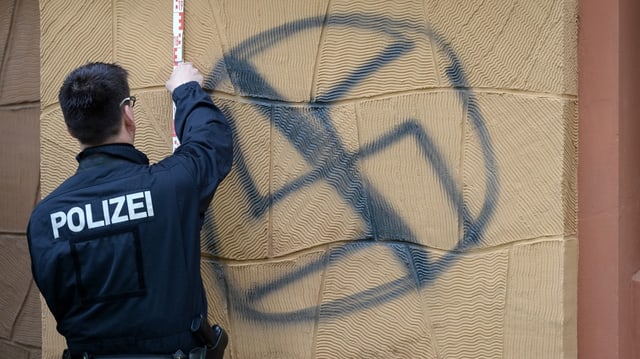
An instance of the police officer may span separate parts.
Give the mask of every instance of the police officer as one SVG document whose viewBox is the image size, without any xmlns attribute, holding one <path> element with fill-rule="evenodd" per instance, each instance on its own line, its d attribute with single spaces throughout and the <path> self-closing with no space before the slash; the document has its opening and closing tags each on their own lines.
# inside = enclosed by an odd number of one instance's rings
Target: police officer
<svg viewBox="0 0 640 359">
<path fill-rule="evenodd" d="M 79 164 L 76 172 L 36 206 L 31 216 L 27 231 L 34 279 L 57 322 L 57 329 L 66 339 L 65 358 L 178 358 L 222 358 L 227 341 L 226 333 L 220 327 L 207 324 L 207 302 L 200 273 L 199 234 L 205 213 L 219 184 L 229 172 L 232 164 L 232 138 L 228 121 L 202 88 L 203 76 L 191 63 L 185 63 L 176 67 L 166 84 L 176 105 L 175 128 L 181 144 L 173 154 L 150 166 L 147 156 L 133 146 L 136 128 L 133 108 L 137 99 L 130 94 L 126 70 L 116 64 L 89 63 L 72 71 L 65 80 L 59 92 L 59 101 L 69 133 L 80 142 L 81 152 L 76 156 Z"/>
</svg>

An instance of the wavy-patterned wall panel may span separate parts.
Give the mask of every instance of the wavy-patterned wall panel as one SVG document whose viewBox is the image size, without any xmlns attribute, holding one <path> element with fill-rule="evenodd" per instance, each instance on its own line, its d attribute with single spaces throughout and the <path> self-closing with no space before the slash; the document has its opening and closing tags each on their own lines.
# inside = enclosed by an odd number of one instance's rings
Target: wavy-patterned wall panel
<svg viewBox="0 0 640 359">
<path fill-rule="evenodd" d="M 42 109 L 57 103 L 58 92 L 63 81 L 67 74 L 76 67 L 89 61 L 113 61 L 113 28 L 114 14 L 111 2 L 104 1 L 92 2 L 80 2 L 72 0 L 63 0 L 61 1 L 42 1 L 40 5 L 41 18 L 40 23 L 41 46 L 40 51 L 40 74 L 41 84 L 40 95 Z M 43 138 L 51 134 L 42 132 Z"/>
<path fill-rule="evenodd" d="M 247 265 L 230 265 L 226 267 L 226 274 L 229 302 L 229 317 L 233 319 L 229 329 L 242 335 L 236 335 L 230 351 L 238 358 L 304 358 L 313 357 L 318 299 L 322 283 L 322 268 L 324 252 L 312 251 L 290 259 Z"/>
<path fill-rule="evenodd" d="M 220 186 L 212 202 L 211 210 L 207 212 L 202 235 L 204 252 L 226 258 L 241 260 L 261 259 L 272 256 L 270 248 L 271 197 L 270 182 L 271 150 L 271 126 L 268 120 L 271 116 L 272 110 L 270 106 L 236 101 L 221 98 L 214 101 L 232 122 L 234 133 L 234 164 L 230 173 Z"/>
<path fill-rule="evenodd" d="M 156 163 L 168 155 L 171 151 L 171 133 L 172 103 L 167 91 L 165 89 L 141 90 L 136 90 L 135 88 L 131 90 L 131 94 L 137 97 L 136 104 L 134 108 L 134 112 L 136 127 L 135 146 L 147 154 L 150 163 Z"/>
<path fill-rule="evenodd" d="M 43 198 L 50 193 L 66 179 L 75 172 L 77 165 L 75 157 L 79 149 L 77 142 L 71 137 L 67 131 L 60 108 L 47 112 L 43 112 L 40 117 L 41 141 L 40 140 L 41 160 L 40 166 L 41 174 L 41 194 Z"/>
<path fill-rule="evenodd" d="M 0 305 L 3 309 L 0 315 L 0 337 L 4 341 L 12 341 L 15 337 L 12 333 L 21 313 L 25 303 L 26 295 L 33 284 L 30 280 L 22 280 L 30 277 L 30 268 L 28 260 L 28 248 L 25 240 L 18 240 L 3 234 L 0 238 L 0 248 L 3 250 L 0 253 L 0 269 L 3 269 L 3 274 L 0 280 L 0 287 L 6 288 L 0 297 Z M 0 346 L 0 355 L 2 352 L 5 346 Z"/>
<path fill-rule="evenodd" d="M 577 62 L 576 58 L 577 10 L 577 0 L 558 1 L 554 0 L 529 1 L 523 2 L 515 0 L 461 0 L 449 1 L 427 0 L 426 5 L 427 19 L 433 30 L 446 36 L 446 40 L 463 60 L 470 86 L 477 87 L 515 89 L 563 94 L 577 94 Z M 439 47 L 439 61 L 445 60 L 449 57 Z"/>
<path fill-rule="evenodd" d="M 184 58 L 189 61 L 192 61 L 197 68 L 209 70 L 205 75 L 205 82 L 204 87 L 231 94 L 236 94 L 236 92 L 230 78 L 227 66 L 224 59 L 225 51 L 229 50 L 229 43 L 226 39 L 226 32 L 223 24 L 221 12 L 219 10 L 221 5 L 216 1 L 191 1 L 185 8 L 185 19 L 188 19 L 189 28 L 196 23 L 197 32 L 187 31 L 184 34 Z"/>
<path fill-rule="evenodd" d="M 575 102 L 561 97 L 531 96 L 497 93 L 479 93 L 470 101 L 469 120 L 465 128 L 464 178 L 464 196 L 469 218 L 465 220 L 465 237 L 475 244 L 488 247 L 508 242 L 564 234 L 565 209 L 563 201 L 565 157 L 572 154 L 565 152 L 565 137 L 570 135 L 565 131 L 565 123 L 576 118 L 564 118 L 567 113 L 565 107 L 576 109 Z M 482 242 L 472 236 L 485 236 Z"/>
<path fill-rule="evenodd" d="M 0 143 L 0 152 L 2 156 L 0 160 L 0 191 L 1 195 L 0 208 L 0 232 L 7 233 L 25 233 L 30 213 L 34 204 L 38 200 L 39 174 L 39 160 L 38 143 L 39 125 L 38 121 L 39 113 L 38 103 L 31 103 L 5 106 L 0 106 L 0 132 L 3 137 Z"/>
<path fill-rule="evenodd" d="M 357 118 L 360 137 L 360 166 L 366 183 L 375 235 L 377 239 L 400 240 L 417 243 L 433 248 L 448 249 L 454 248 L 459 239 L 461 197 L 460 193 L 461 179 L 460 171 L 464 109 L 456 93 L 451 91 L 429 93 L 407 94 L 358 103 Z"/>
<path fill-rule="evenodd" d="M 438 86 L 439 82 L 432 41 L 432 35 L 425 21 L 424 2 L 415 0 L 391 1 L 393 2 L 357 0 L 332 2 L 324 29 L 326 33 L 323 38 L 320 57 L 317 66 L 317 78 L 314 101 L 333 101 L 345 98 L 359 98 L 410 90 Z"/>
<path fill-rule="evenodd" d="M 433 329 L 429 324 L 431 318 L 419 294 L 413 261 L 408 252 L 406 244 L 380 244 L 356 243 L 338 247 L 332 250 L 327 264 L 319 310 L 319 318 L 315 358 L 438 358 L 433 339 Z"/>
<path fill-rule="evenodd" d="M 172 1 L 161 2 L 133 1 L 114 1 L 110 23 L 113 43 L 108 45 L 112 47 L 113 59 L 130 71 L 129 83 L 132 88 L 145 88 L 155 86 L 163 86 L 171 72 L 172 56 Z M 157 56 L 157 54 L 167 54 L 164 56 Z"/>
<path fill-rule="evenodd" d="M 66 347 L 66 342 L 62 336 L 57 332 L 56 327 L 57 324 L 53 316 L 46 305 L 44 298 L 40 297 L 42 308 L 43 319 L 42 320 L 42 359 L 59 359 L 63 351 Z"/>
<path fill-rule="evenodd" d="M 457 255 L 435 253 L 426 260 L 419 261 L 416 267 L 421 269 L 422 278 L 429 278 L 428 271 L 438 273 L 438 279 L 422 287 L 420 292 L 427 306 L 439 355 L 444 358 L 493 358 L 502 357 L 503 348 L 504 308 L 508 283 L 507 271 L 509 259 L 509 251 L 502 248 L 487 252 L 473 253 Z"/>
<path fill-rule="evenodd" d="M 566 344 L 566 338 L 578 335 L 573 330 L 563 335 L 561 328 L 565 328 L 567 322 L 576 321 L 573 312 L 567 310 L 566 306 L 576 306 L 575 298 L 566 294 L 576 291 L 576 272 L 568 269 L 577 265 L 577 241 L 573 238 L 565 239 L 555 238 L 551 240 L 518 244 L 511 249 L 509 259 L 509 281 L 505 311 L 506 316 L 504 326 L 505 343 L 504 354 L 506 358 L 549 358 L 568 357 L 575 358 L 577 354 L 574 347 Z"/>
<path fill-rule="evenodd" d="M 22 308 L 16 322 L 13 335 L 16 342 L 23 344 L 32 348 L 36 348 L 39 355 L 42 343 L 42 323 L 42 313 L 39 293 L 38 288 L 32 280 L 29 274 L 23 277 L 31 283 L 26 296 L 24 299 Z M 25 266 L 31 264 L 25 259 Z M 22 258 L 28 258 L 28 254 L 25 254 Z"/>
<path fill-rule="evenodd" d="M 227 271 L 224 265 L 210 259 L 204 258 L 201 262 L 201 271 L 203 283 L 207 291 L 206 291 L 209 309 L 208 318 L 210 323 L 214 324 L 218 324 L 222 327 L 231 331 L 232 319 L 229 315 L 230 311 L 230 307 L 235 302 L 229 299 L 228 292 Z M 234 347 L 235 343 L 234 336 L 230 336 L 230 345 Z"/>
<path fill-rule="evenodd" d="M 234 85 L 236 93 L 246 96 L 301 102 L 309 102 L 318 48 L 327 1 L 300 2 L 284 0 L 252 2 L 248 3 L 231 0 L 217 0 L 211 2 L 214 11 L 218 13 L 221 21 L 219 25 L 224 30 L 223 39 L 227 56 L 225 60 L 228 72 Z"/>
<path fill-rule="evenodd" d="M 576 236 L 578 231 L 578 193 L 577 189 L 578 167 L 578 103 L 575 99 L 569 105 L 564 107 L 565 114 L 563 115 L 565 136 L 564 141 L 563 187 L 562 194 L 563 198 L 562 201 L 564 212 L 564 232 L 565 236 Z"/>
<path fill-rule="evenodd" d="M 11 27 L 12 23 L 14 19 L 14 12 L 16 5 L 17 0 L 13 0 L 9 1 L 4 1 L 0 2 L 0 44 L 7 44 L 10 35 Z M 0 46 L 0 59 L 4 59 L 6 48 L 6 46 Z"/>
<path fill-rule="evenodd" d="M 18 1 L 12 6 L 13 1 L 2 1 L 8 5 L 2 5 L 8 12 L 0 17 L 3 24 L 0 25 L 0 43 L 4 49 L 0 51 L 0 61 L 2 61 L 0 69 L 0 106 L 8 104 L 38 102 L 39 78 L 38 74 L 39 62 L 39 36 L 38 32 L 32 30 L 38 28 L 38 1 Z M 6 48 L 8 56 L 4 56 Z M 10 29 L 10 32 L 2 33 Z"/>
</svg>

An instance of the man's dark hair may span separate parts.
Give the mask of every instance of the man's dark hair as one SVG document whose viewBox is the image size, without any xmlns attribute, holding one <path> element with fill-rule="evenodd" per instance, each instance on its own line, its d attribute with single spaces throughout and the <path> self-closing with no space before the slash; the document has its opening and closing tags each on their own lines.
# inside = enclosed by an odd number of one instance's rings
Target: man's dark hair
<svg viewBox="0 0 640 359">
<path fill-rule="evenodd" d="M 86 64 L 74 70 L 67 76 L 60 89 L 58 98 L 66 124 L 71 134 L 84 144 L 89 145 L 98 145 L 103 143 L 110 137 L 118 133 L 121 122 L 122 110 L 119 105 L 122 100 L 129 96 L 129 87 L 127 77 L 127 71 L 119 65 L 97 62 Z"/>
</svg>

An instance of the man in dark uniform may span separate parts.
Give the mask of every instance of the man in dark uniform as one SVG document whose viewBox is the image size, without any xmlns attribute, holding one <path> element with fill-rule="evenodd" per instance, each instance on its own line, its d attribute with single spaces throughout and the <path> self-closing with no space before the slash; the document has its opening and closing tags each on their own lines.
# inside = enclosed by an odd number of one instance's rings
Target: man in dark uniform
<svg viewBox="0 0 640 359">
<path fill-rule="evenodd" d="M 232 162 L 232 141 L 230 127 L 225 117 L 202 88 L 203 75 L 189 63 L 177 66 L 166 84 L 176 105 L 175 128 L 181 144 L 174 153 L 156 164 L 150 166 L 147 156 L 133 147 L 136 127 L 133 109 L 136 99 L 130 94 L 126 71 L 116 64 L 90 63 L 71 71 L 60 89 L 59 100 L 69 133 L 80 142 L 81 152 L 76 156 L 79 163 L 76 173 L 40 202 L 32 213 L 27 231 L 34 279 L 57 322 L 57 329 L 66 339 L 68 348 L 62 356 L 66 358 L 222 358 L 227 341 L 226 333 L 219 327 L 207 324 L 207 302 L 200 273 L 200 250 L 199 235 L 205 213 L 219 184 L 230 170 Z"/>
</svg>

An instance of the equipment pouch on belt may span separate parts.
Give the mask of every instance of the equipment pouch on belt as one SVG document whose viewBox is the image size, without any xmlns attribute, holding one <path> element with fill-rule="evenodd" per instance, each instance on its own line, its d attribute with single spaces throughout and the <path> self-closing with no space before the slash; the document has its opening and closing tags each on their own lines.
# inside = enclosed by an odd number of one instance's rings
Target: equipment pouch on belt
<svg viewBox="0 0 640 359">
<path fill-rule="evenodd" d="M 222 359 L 224 356 L 224 352 L 228 342 L 228 334 L 218 325 L 210 326 L 204 316 L 201 315 L 192 321 L 191 329 L 192 333 L 205 345 L 202 347 L 195 348 L 189 352 L 189 359 Z"/>
</svg>

